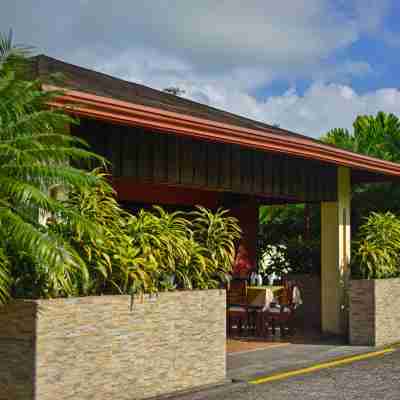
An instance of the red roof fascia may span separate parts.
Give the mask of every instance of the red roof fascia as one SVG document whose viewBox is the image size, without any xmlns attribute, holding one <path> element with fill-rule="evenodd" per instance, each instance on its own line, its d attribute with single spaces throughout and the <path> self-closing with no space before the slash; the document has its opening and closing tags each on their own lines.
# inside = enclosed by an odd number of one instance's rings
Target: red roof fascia
<svg viewBox="0 0 400 400">
<path fill-rule="evenodd" d="M 282 135 L 264 129 L 256 130 L 223 123 L 142 105 L 91 94 L 74 90 L 63 89 L 48 85 L 43 85 L 43 90 L 60 90 L 64 92 L 51 102 L 51 106 L 63 108 L 75 115 L 90 117 L 127 125 L 138 126 L 168 133 L 175 133 L 212 141 L 231 143 L 262 150 L 287 154 L 353 168 L 387 175 L 400 177 L 400 164 L 390 162 L 355 153 L 324 144 L 307 138 Z"/>
</svg>

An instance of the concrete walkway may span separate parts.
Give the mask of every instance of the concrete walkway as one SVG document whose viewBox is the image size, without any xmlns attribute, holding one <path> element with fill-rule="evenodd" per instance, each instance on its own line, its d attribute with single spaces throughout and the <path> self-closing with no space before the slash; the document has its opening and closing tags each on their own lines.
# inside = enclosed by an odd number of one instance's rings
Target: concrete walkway
<svg viewBox="0 0 400 400">
<path fill-rule="evenodd" d="M 350 346 L 342 343 L 336 339 L 326 339 L 314 344 L 288 344 L 263 350 L 258 350 L 246 352 L 229 354 L 227 356 L 227 373 L 229 378 L 235 381 L 248 381 L 257 378 L 273 374 L 306 367 L 339 358 L 347 357 L 375 350 L 373 347 Z"/>
</svg>

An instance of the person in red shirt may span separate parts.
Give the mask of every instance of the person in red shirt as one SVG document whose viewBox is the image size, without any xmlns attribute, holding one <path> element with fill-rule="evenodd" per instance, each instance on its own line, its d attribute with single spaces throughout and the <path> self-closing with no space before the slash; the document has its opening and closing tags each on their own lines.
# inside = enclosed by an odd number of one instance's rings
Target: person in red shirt
<svg viewBox="0 0 400 400">
<path fill-rule="evenodd" d="M 233 267 L 233 276 L 242 278 L 246 278 L 250 275 L 249 274 L 252 269 L 252 267 L 248 252 L 244 245 L 241 243 L 238 248 L 236 255 L 236 256 Z"/>
</svg>

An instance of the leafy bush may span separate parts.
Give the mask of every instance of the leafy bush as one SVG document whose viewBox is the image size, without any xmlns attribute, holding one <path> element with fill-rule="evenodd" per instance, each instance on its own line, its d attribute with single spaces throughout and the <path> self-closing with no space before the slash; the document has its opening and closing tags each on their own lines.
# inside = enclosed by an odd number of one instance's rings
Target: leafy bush
<svg viewBox="0 0 400 400">
<path fill-rule="evenodd" d="M 235 257 L 235 243 L 241 236 L 241 231 L 237 219 L 228 215 L 228 210 L 219 209 L 214 213 L 199 205 L 196 210 L 189 214 L 189 218 L 192 218 L 192 229 L 194 242 L 198 243 L 204 251 L 204 255 L 209 262 L 208 274 L 210 280 L 225 281 L 230 273 Z"/>
<path fill-rule="evenodd" d="M 260 216 L 260 223 L 257 246 L 258 250 L 259 268 L 264 273 L 265 268 L 262 264 L 263 258 L 268 257 L 269 249 L 277 247 L 280 248 L 279 252 L 283 254 L 284 262 L 290 264 L 290 273 L 305 273 L 320 274 L 320 233 L 321 229 L 320 224 L 320 209 L 319 205 L 308 205 L 310 221 L 310 232 L 307 233 L 312 239 L 305 239 L 305 204 L 295 204 L 297 205 L 273 206 L 267 206 L 261 207 Z M 282 264 L 282 260 L 278 257 L 272 264 L 268 271 L 267 275 L 273 272 L 280 276 L 287 273 L 287 265 Z"/>
<path fill-rule="evenodd" d="M 287 259 L 287 247 L 282 244 L 277 245 L 268 245 L 265 247 L 260 260 L 258 269 L 263 277 L 272 276 L 275 278 L 280 278 L 284 275 L 291 271 L 290 263 Z"/>
<path fill-rule="evenodd" d="M 214 213 L 202 207 L 198 207 L 195 211 L 187 213 L 181 212 L 166 212 L 163 208 L 155 206 L 152 212 L 141 210 L 134 215 L 125 212 L 116 201 L 112 188 L 102 179 L 97 187 L 81 191 L 71 192 L 65 206 L 74 208 L 79 205 L 83 217 L 94 221 L 102 227 L 101 235 L 80 231 L 79 226 L 66 225 L 61 221 L 53 225 L 52 229 L 71 240 L 74 248 L 87 265 L 89 277 L 88 281 L 76 280 L 75 289 L 82 294 L 157 292 L 161 290 L 171 290 L 177 288 L 212 288 L 217 287 L 226 280 L 231 269 L 235 253 L 235 241 L 240 238 L 240 229 L 236 219 L 227 215 L 227 210 L 219 210 Z"/>
<path fill-rule="evenodd" d="M 263 245 L 259 249 L 259 261 L 258 270 L 263 276 L 267 276 L 273 274 L 280 277 L 288 273 L 307 274 L 320 274 L 320 265 L 321 253 L 319 240 L 304 240 L 300 237 L 284 238 L 272 244 L 268 244 L 267 240 L 258 242 Z"/>
<path fill-rule="evenodd" d="M 291 268 L 291 273 L 305 274 L 320 274 L 321 258 L 321 244 L 319 239 L 315 240 L 303 240 L 300 238 L 293 238 L 286 243 L 287 248 L 286 252 L 286 256 Z"/>
<path fill-rule="evenodd" d="M 385 213 L 371 213 L 364 224 L 361 226 L 355 242 L 355 249 L 352 261 L 352 271 L 354 276 L 368 279 L 397 277 L 400 273 L 399 265 L 400 259 L 400 219 L 390 212 Z"/>
</svg>

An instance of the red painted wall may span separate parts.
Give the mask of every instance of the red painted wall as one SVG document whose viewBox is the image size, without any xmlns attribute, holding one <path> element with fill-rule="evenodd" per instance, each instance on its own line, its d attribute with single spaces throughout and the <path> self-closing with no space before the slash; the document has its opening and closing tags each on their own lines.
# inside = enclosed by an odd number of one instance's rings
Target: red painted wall
<svg viewBox="0 0 400 400">
<path fill-rule="evenodd" d="M 257 201 L 250 201 L 243 204 L 230 208 L 233 216 L 235 216 L 239 220 L 243 233 L 243 238 L 242 242 L 248 252 L 250 260 L 253 266 L 255 266 L 256 262 L 257 237 L 258 231 L 258 221 L 259 207 Z"/>
<path fill-rule="evenodd" d="M 191 205 L 202 205 L 208 208 L 217 208 L 221 200 L 221 193 L 219 192 L 189 188 L 177 187 L 161 184 L 141 183 L 137 183 L 128 178 L 112 178 L 112 187 L 116 190 L 119 201 L 129 201 L 141 203 L 190 206 Z"/>
</svg>

